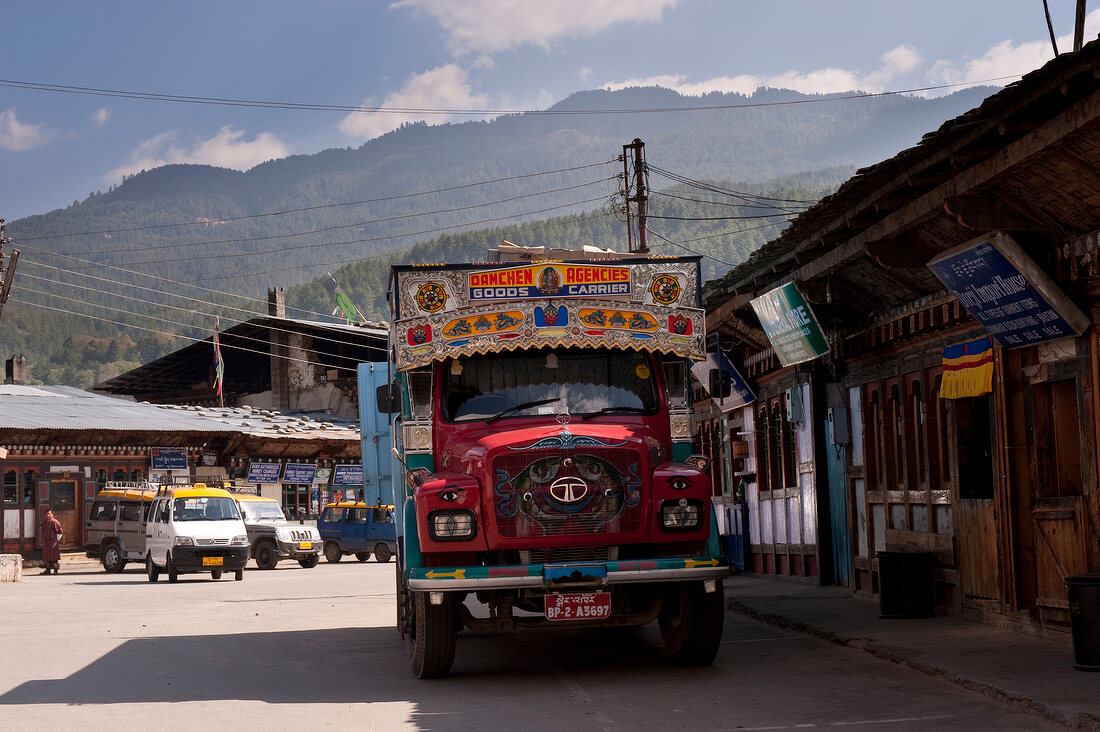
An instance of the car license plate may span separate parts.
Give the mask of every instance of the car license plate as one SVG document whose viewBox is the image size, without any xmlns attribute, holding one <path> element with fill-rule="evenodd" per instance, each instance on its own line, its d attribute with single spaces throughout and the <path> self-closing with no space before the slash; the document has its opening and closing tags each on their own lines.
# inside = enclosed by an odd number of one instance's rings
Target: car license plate
<svg viewBox="0 0 1100 732">
<path fill-rule="evenodd" d="M 203 557 L 203 566 L 219 566 L 223 565 L 223 557 L 219 556 L 209 556 L 207 557 Z"/>
<path fill-rule="evenodd" d="M 301 550 L 312 550 L 312 542 L 299 542 L 298 547 Z"/>
<path fill-rule="evenodd" d="M 585 593 L 550 593 L 545 596 L 545 615 L 548 620 L 557 621 L 598 619 L 606 619 L 610 617 L 611 611 L 610 592 L 587 592 Z"/>
</svg>

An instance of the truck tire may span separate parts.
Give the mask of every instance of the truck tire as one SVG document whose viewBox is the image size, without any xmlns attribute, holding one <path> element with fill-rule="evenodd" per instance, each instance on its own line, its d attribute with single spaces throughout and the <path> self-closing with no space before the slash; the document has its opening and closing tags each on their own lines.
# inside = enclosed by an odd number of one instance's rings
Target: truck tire
<svg viewBox="0 0 1100 732">
<path fill-rule="evenodd" d="M 371 551 L 361 551 L 354 554 L 355 558 L 360 562 L 364 562 L 368 561 L 371 555 Z"/>
<path fill-rule="evenodd" d="M 413 601 L 411 631 L 406 637 L 405 642 L 411 668 L 415 676 L 421 679 L 440 678 L 448 675 L 454 660 L 456 638 L 454 593 L 444 592 L 442 605 L 432 605 L 429 600 L 429 592 L 410 592 Z"/>
<path fill-rule="evenodd" d="M 277 566 L 279 559 L 278 553 L 270 541 L 262 541 L 256 545 L 255 554 L 256 563 L 259 568 L 267 570 L 273 569 Z"/>
<path fill-rule="evenodd" d="M 166 557 L 166 566 L 169 582 L 174 583 L 178 581 L 178 573 L 177 569 L 173 563 L 169 553 Z"/>
<path fill-rule="evenodd" d="M 319 562 L 319 555 L 313 554 L 308 557 L 297 560 L 302 568 L 312 568 L 317 566 Z"/>
<path fill-rule="evenodd" d="M 386 563 L 391 559 L 392 554 L 388 546 L 383 543 L 377 543 L 374 548 L 374 553 L 376 562 L 382 563 Z"/>
<path fill-rule="evenodd" d="M 673 663 L 684 666 L 704 666 L 712 663 L 719 649 L 725 614 L 725 605 L 723 583 L 718 579 L 716 592 L 706 594 L 702 581 L 682 583 L 668 593 L 658 619 L 662 640 L 667 654 Z"/>
<path fill-rule="evenodd" d="M 147 555 L 146 562 L 146 567 L 148 579 L 151 582 L 156 582 L 159 577 L 160 571 L 153 561 L 151 553 Z"/>
<path fill-rule="evenodd" d="M 116 573 L 121 572 L 125 564 L 120 547 L 117 543 L 112 541 L 103 547 L 101 554 L 101 562 L 105 571 L 109 573 Z"/>
<path fill-rule="evenodd" d="M 338 544 L 334 542 L 328 542 L 324 548 L 324 552 L 326 560 L 331 563 L 338 563 L 342 558 L 343 554 Z"/>
</svg>

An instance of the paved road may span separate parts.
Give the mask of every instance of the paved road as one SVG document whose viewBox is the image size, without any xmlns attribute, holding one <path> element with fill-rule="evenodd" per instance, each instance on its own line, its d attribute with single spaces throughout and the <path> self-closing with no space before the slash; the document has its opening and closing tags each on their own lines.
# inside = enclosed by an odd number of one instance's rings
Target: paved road
<svg viewBox="0 0 1100 732">
<path fill-rule="evenodd" d="M 5 729 L 198 730 L 224 729 L 625 730 L 775 730 L 855 727 L 862 730 L 993 729 L 1063 729 L 1034 716 L 945 682 L 854 651 L 728 614 L 721 653 L 713 667 L 686 670 L 663 664 L 657 628 L 605 630 L 564 629 L 534 633 L 460 634 L 452 678 L 419 682 L 408 672 L 403 646 L 394 629 L 394 565 L 345 561 L 305 570 L 286 562 L 273 571 L 247 570 L 243 582 L 184 574 L 176 584 L 148 582 L 139 567 L 114 576 L 92 569 L 46 577 L 29 570 L 22 583 L 0 584 L 0 614 L 6 625 L 0 648 L 0 727 Z"/>
</svg>

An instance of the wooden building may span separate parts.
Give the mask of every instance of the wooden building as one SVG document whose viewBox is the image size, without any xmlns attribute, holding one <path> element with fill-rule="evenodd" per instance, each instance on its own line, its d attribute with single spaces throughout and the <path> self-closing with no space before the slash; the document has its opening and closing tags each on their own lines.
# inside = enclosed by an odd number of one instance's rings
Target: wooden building
<svg viewBox="0 0 1100 732">
<path fill-rule="evenodd" d="M 745 447 L 753 570 L 806 577 L 878 593 L 881 552 L 921 550 L 935 555 L 936 600 L 940 611 L 961 611 L 1014 627 L 1063 636 L 1068 625 L 1064 577 L 1100 568 L 1097 422 L 1100 412 L 1100 41 L 1074 53 L 1064 54 L 924 137 L 918 145 L 864 170 L 792 222 L 788 230 L 705 290 L 708 332 L 717 331 L 730 346 L 726 354 L 757 390 L 754 404 L 727 414 L 717 431 Z M 1046 326 L 1049 310 L 1030 315 L 992 325 L 992 311 L 934 266 L 962 245 L 986 239 L 1006 242 L 1023 254 L 1020 283 L 1040 289 L 1077 324 L 1070 333 Z M 785 366 L 751 301 L 782 287 L 796 288 L 825 332 L 825 354 Z M 947 399 L 943 349 L 993 335 L 990 393 Z M 1015 338 L 1008 327 L 1023 327 L 1027 337 Z M 1030 298 L 1010 307 L 1030 307 Z"/>
</svg>

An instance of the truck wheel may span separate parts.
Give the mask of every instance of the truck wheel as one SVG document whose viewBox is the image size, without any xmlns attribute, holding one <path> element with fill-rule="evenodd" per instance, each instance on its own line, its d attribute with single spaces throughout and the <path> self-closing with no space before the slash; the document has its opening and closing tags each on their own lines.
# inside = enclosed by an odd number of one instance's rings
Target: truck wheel
<svg viewBox="0 0 1100 732">
<path fill-rule="evenodd" d="M 448 675 L 454 660 L 456 636 L 454 617 L 455 613 L 454 593 L 444 592 L 442 605 L 432 605 L 429 600 L 429 592 L 409 592 L 413 597 L 411 631 L 404 639 L 411 667 L 415 676 L 420 679 L 439 678 Z"/>
<path fill-rule="evenodd" d="M 658 621 L 663 643 L 670 660 L 679 665 L 688 666 L 703 666 L 712 663 L 719 650 L 725 614 L 724 592 L 722 582 L 718 579 L 716 592 L 706 593 L 702 582 L 685 582 L 669 592 L 661 611 Z"/>
<path fill-rule="evenodd" d="M 390 550 L 387 545 L 383 543 L 380 543 L 375 546 L 374 550 L 375 560 L 380 563 L 385 563 L 389 561 L 392 555 Z"/>
<path fill-rule="evenodd" d="M 278 553 L 270 542 L 264 541 L 258 544 L 255 551 L 255 558 L 258 567 L 262 569 L 274 569 L 279 561 Z"/>
<path fill-rule="evenodd" d="M 105 571 L 109 573 L 116 573 L 121 572 L 124 566 L 124 562 L 119 545 L 115 542 L 111 542 L 104 547 L 102 551 L 101 561 Z"/>
<path fill-rule="evenodd" d="M 151 554 L 147 554 L 146 567 L 148 579 L 151 582 L 155 582 L 159 579 L 160 570 L 155 564 L 152 559 Z"/>
<path fill-rule="evenodd" d="M 326 560 L 331 563 L 338 563 L 342 558 L 342 552 L 339 546 L 334 542 L 330 542 L 324 546 L 324 552 Z"/>
<path fill-rule="evenodd" d="M 363 551 L 359 552 L 356 552 L 354 556 L 360 562 L 365 562 L 369 560 L 371 554 L 370 551 Z"/>
<path fill-rule="evenodd" d="M 211 575 L 212 579 L 217 580 L 221 578 L 223 570 L 219 569 L 211 569 Z"/>
<path fill-rule="evenodd" d="M 297 560 L 302 568 L 311 568 L 316 567 L 319 562 L 319 555 L 313 554 L 308 557 Z"/>
<path fill-rule="evenodd" d="M 170 553 L 166 557 L 166 566 L 169 582 L 174 583 L 178 581 L 178 573 L 177 569 L 172 561 Z"/>
</svg>

